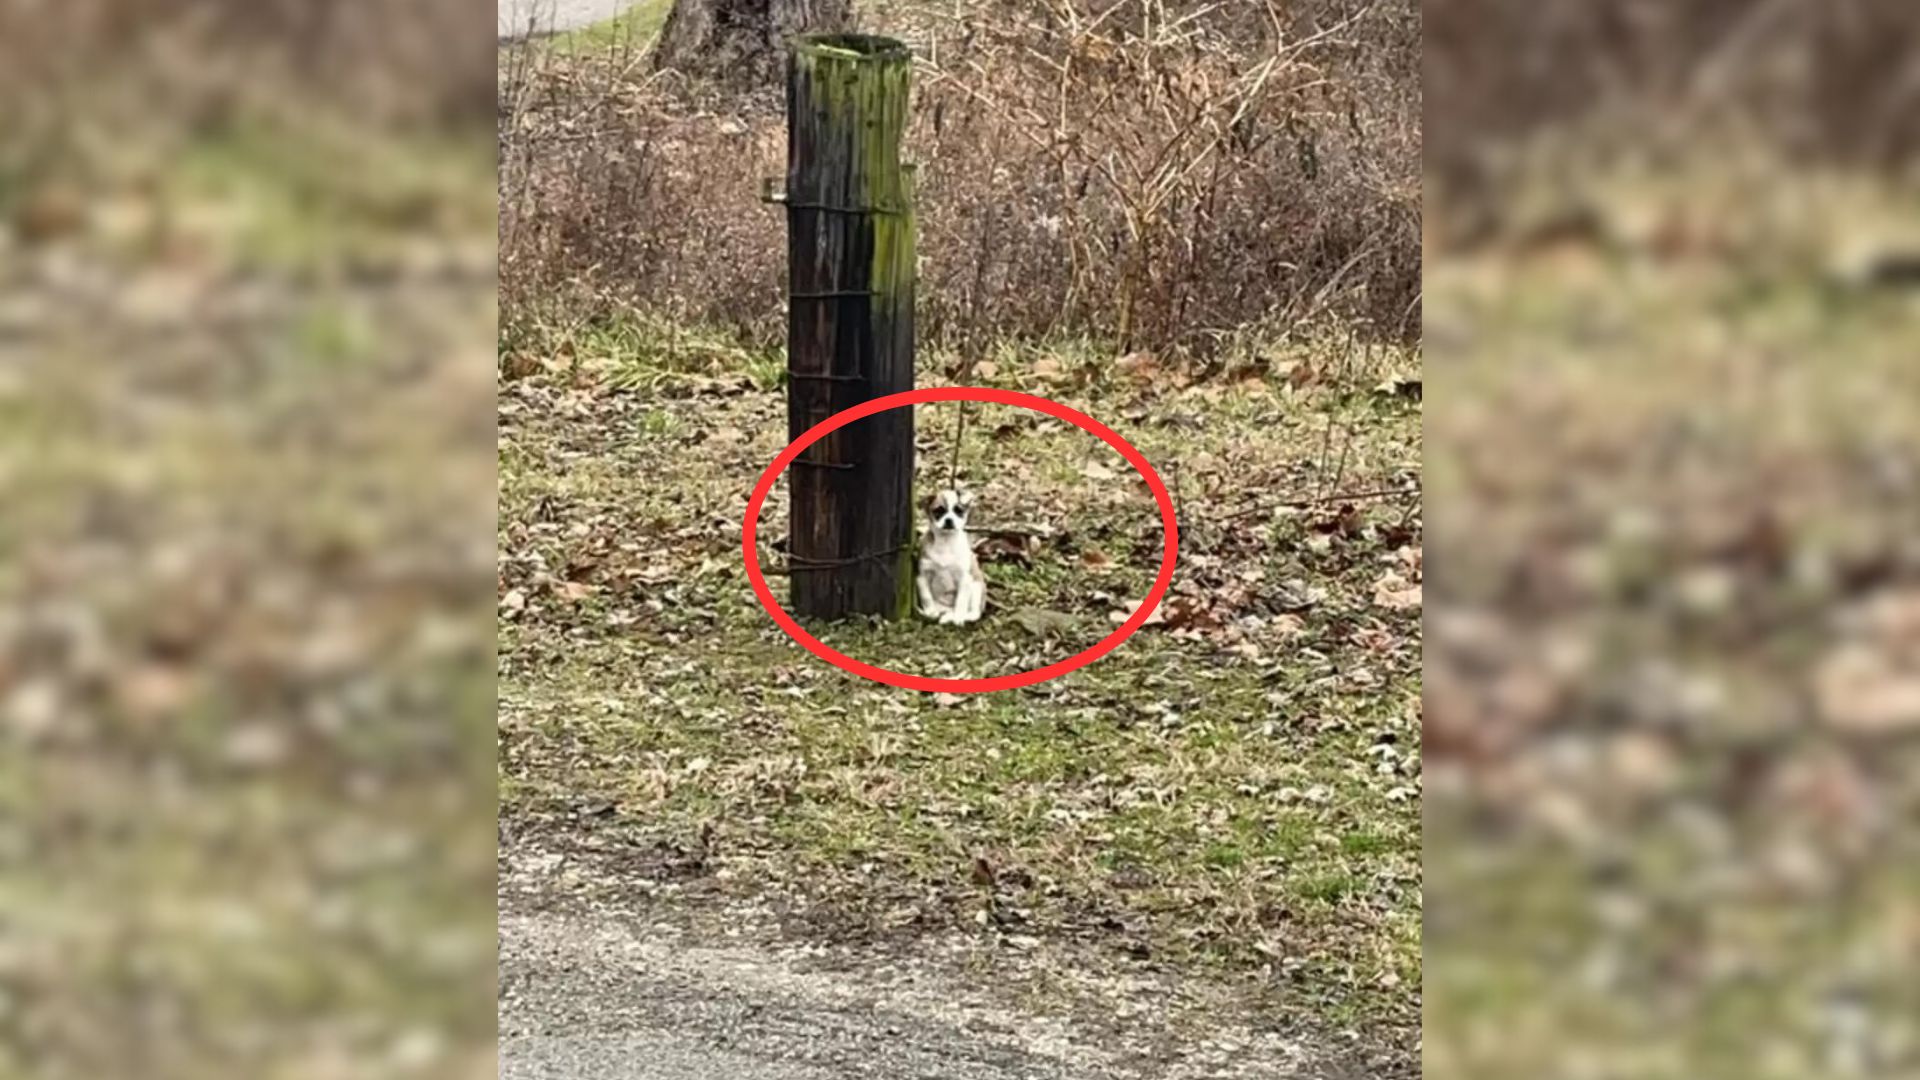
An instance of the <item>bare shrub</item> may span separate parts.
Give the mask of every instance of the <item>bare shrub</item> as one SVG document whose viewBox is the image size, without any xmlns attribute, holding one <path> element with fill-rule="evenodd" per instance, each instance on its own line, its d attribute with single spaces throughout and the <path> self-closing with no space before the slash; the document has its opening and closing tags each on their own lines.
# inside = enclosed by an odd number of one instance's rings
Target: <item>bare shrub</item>
<svg viewBox="0 0 1920 1080">
<path fill-rule="evenodd" d="M 500 264 L 502 319 L 506 327 L 550 317 L 590 319 L 635 305 L 687 320 L 731 327 L 750 339 L 770 341 L 780 334 L 785 243 L 783 225 L 772 211 L 756 202 L 760 179 L 778 171 L 784 158 L 784 132 L 766 116 L 731 117 L 690 89 L 672 72 L 641 77 L 646 60 L 639 56 L 604 56 L 547 67 L 528 66 L 522 53 L 501 76 L 508 103 L 503 107 L 500 156 Z"/>
<path fill-rule="evenodd" d="M 1418 282 L 1417 103 L 1402 84 L 1372 98 L 1365 72 L 1349 61 L 1385 14 L 1375 5 L 1315 27 L 1266 7 L 1268 22 L 1236 25 L 1202 8 L 1182 14 L 1156 3 L 1115 4 L 1095 15 L 1070 0 L 1052 0 L 1029 16 L 961 21 L 959 49 L 934 37 L 923 66 L 914 140 L 927 165 L 922 169 L 935 333 L 957 321 L 964 340 L 995 331 L 1086 334 L 1127 346 L 1199 346 L 1209 334 L 1265 318 L 1293 322 L 1333 311 L 1402 334 Z"/>
<path fill-rule="evenodd" d="M 1597 4 L 1579 0 L 1431 0 L 1426 11 L 1427 82 L 1431 177 L 1452 196 L 1497 202 L 1504 149 L 1542 131 L 1613 114 L 1639 144 L 1682 150 L 1706 124 L 1738 124 L 1801 158 L 1880 168 L 1902 168 L 1920 158 L 1920 126 L 1911 121 L 1920 104 L 1920 6 L 1900 0 L 1831 0 L 1815 4 L 1775 0 L 1699 0 Z"/>
<path fill-rule="evenodd" d="M 907 157 L 919 164 L 921 334 L 931 345 L 976 348 L 993 339 L 1086 337 L 1114 347 L 1212 352 L 1220 336 L 1259 322 L 1281 327 L 1332 319 L 1360 322 L 1376 337 L 1417 335 L 1419 263 L 1418 15 L 1413 2 L 1220 5 L 1139 1 L 1025 0 L 944 12 L 921 8 L 870 29 L 906 38 L 919 59 Z M 726 324 L 754 339 L 776 341 L 783 325 L 784 227 L 774 210 L 755 204 L 760 179 L 784 170 L 784 118 L 647 65 L 637 56 L 568 57 L 524 52 L 505 60 L 501 122 L 503 319 L 584 318 L 635 307 Z"/>
<path fill-rule="evenodd" d="M 403 5 L 315 2 L 311 0 L 25 0 L 0 12 L 0 94 L 9 105 L 15 94 L 30 92 L 45 100 L 50 91 L 80 79 L 97 85 L 136 75 L 147 80 L 168 79 L 172 88 L 187 94 L 196 88 L 230 94 L 244 86 L 271 86 L 282 92 L 318 93 L 382 120 L 419 121 L 470 120 L 484 108 L 493 77 L 484 27 L 464 0 L 419 0 Z"/>
</svg>

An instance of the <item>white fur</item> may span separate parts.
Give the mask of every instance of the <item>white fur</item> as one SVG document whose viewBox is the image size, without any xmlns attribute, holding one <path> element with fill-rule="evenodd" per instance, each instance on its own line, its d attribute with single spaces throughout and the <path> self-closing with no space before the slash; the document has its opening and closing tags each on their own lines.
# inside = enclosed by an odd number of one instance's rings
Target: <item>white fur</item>
<svg viewBox="0 0 1920 1080">
<path fill-rule="evenodd" d="M 944 625 L 965 625 L 976 621 L 984 614 L 985 582 L 965 527 L 966 516 L 971 507 L 971 496 L 947 488 L 940 492 L 929 505 L 930 526 L 923 537 L 916 583 L 921 614 Z"/>
</svg>

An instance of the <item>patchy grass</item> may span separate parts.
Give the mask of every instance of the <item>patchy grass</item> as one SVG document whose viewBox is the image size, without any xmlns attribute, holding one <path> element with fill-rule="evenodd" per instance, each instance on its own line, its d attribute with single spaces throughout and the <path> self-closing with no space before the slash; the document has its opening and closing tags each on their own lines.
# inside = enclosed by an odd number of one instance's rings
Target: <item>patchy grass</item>
<svg viewBox="0 0 1920 1080">
<path fill-rule="evenodd" d="M 832 670 L 786 639 L 756 605 L 739 561 L 740 518 L 751 484 L 786 440 L 780 393 L 724 355 L 700 367 L 659 362 L 660 347 L 620 347 L 605 355 L 552 351 L 501 390 L 501 813 L 516 826 L 594 835 L 643 856 L 637 874 L 791 898 L 816 930 L 889 936 L 960 926 L 1016 944 L 1028 936 L 1083 940 L 1126 961 L 1253 976 L 1292 1023 L 1410 1039 L 1419 1011 L 1419 512 L 1416 498 L 1310 502 L 1321 492 L 1407 488 L 1418 481 L 1419 406 L 1401 393 L 1374 389 L 1404 356 L 1354 357 L 1306 348 L 1270 355 L 1269 376 L 1182 386 L 1180 375 L 1137 365 L 1123 375 L 1095 355 L 1009 354 L 973 379 L 1031 388 L 1109 421 L 1154 461 L 1181 504 L 1182 562 L 1163 619 L 1090 668 L 1025 691 L 963 698 L 896 691 Z M 1078 651 L 1107 633 L 1151 580 L 1163 540 L 1151 499 L 1118 457 L 1091 437 L 1022 410 L 984 408 L 966 421 L 960 468 L 978 490 L 990 603 L 986 620 L 968 629 L 858 622 L 817 628 L 829 645 L 897 671 L 973 675 L 1028 669 Z M 947 406 L 920 409 L 921 485 L 945 478 L 957 423 Z M 764 563 L 779 564 L 784 496 L 762 526 Z M 657 382 L 630 377 L 641 356 L 656 358 Z"/>
<path fill-rule="evenodd" d="M 196 136 L 178 149 L 164 179 L 166 203 L 192 209 L 169 220 L 153 220 L 135 205 L 123 218 L 147 225 L 127 238 L 162 250 L 170 243 L 195 243 L 250 271 L 315 276 L 347 269 L 367 274 L 426 269 L 437 252 L 471 246 L 494 227 L 495 200 L 470 182 L 485 161 L 471 144 L 429 136 L 404 140 L 366 138 L 363 130 L 321 120 L 302 121 L 297 127 L 265 120 L 239 119 Z"/>
<path fill-rule="evenodd" d="M 486 250 L 470 208 L 491 199 L 487 170 L 435 174 L 447 197 L 399 214 L 347 162 L 447 161 L 440 146 L 385 143 L 364 128 L 332 158 L 261 128 L 239 142 L 220 131 L 145 166 L 150 183 L 75 187 L 72 230 L 10 249 L 0 268 L 9 324 L 0 341 L 0 667 L 0 838 L 31 873 L 0 881 L 11 1029 L 0 1067 L 8 1075 L 302 1075 L 342 1069 L 361 1075 L 451 1075 L 481 1036 L 491 1046 L 492 1007 L 475 1010 L 471 988 L 493 968 L 485 773 L 492 680 L 471 597 L 485 582 L 470 545 L 487 513 L 484 448 L 470 434 L 486 414 L 485 360 L 491 312 L 484 275 L 457 283 L 401 265 L 369 289 L 350 282 L 395 251 L 435 250 L 451 236 Z"/>
<path fill-rule="evenodd" d="M 577 378 L 584 369 L 613 389 L 651 394 L 686 394 L 711 384 L 714 373 L 744 374 L 754 388 L 765 391 L 785 385 L 784 349 L 769 345 L 757 347 L 745 345 L 731 335 L 703 328 L 689 328 L 655 315 L 636 313 L 619 318 L 572 319 L 532 317 L 506 331 L 507 372 L 511 375 L 531 373 L 534 365 L 559 361 Z"/>
<path fill-rule="evenodd" d="M 1428 886 L 1445 918 L 1426 935 L 1429 1076 L 1551 1076 L 1604 1064 L 1611 1074 L 1657 1077 L 1792 1077 L 1910 1072 L 1916 1045 L 1914 815 L 1920 812 L 1914 686 L 1920 447 L 1920 305 L 1910 287 L 1871 283 L 1831 256 L 1850 233 L 1897 237 L 1912 196 L 1798 177 L 1777 168 L 1735 185 L 1721 163 L 1655 190 L 1591 178 L 1604 235 L 1445 263 L 1430 274 L 1428 325 L 1448 379 L 1428 421 L 1440 604 L 1431 616 L 1427 674 Z M 1724 192 L 1749 192 L 1735 212 Z"/>
</svg>

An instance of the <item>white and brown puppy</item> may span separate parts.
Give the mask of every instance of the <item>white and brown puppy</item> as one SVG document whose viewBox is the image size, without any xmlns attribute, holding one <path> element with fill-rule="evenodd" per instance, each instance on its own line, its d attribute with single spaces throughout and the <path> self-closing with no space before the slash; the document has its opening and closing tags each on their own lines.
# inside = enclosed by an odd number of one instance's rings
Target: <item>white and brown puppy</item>
<svg viewBox="0 0 1920 1080">
<path fill-rule="evenodd" d="M 916 583 L 922 615 L 944 624 L 959 625 L 978 621 L 984 610 L 985 582 L 966 529 L 967 516 L 973 503 L 971 494 L 944 488 L 928 502 L 929 528 L 923 537 Z"/>
</svg>

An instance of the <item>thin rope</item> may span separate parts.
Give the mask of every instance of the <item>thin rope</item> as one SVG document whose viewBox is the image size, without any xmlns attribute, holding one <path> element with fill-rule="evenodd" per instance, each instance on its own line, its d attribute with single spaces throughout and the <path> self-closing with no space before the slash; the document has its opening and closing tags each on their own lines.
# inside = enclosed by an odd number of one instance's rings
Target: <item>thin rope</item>
<svg viewBox="0 0 1920 1080">
<path fill-rule="evenodd" d="M 960 400 L 956 423 L 956 427 L 949 467 L 948 488 L 958 491 L 957 483 L 962 443 L 963 441 L 969 402 Z"/>
</svg>

